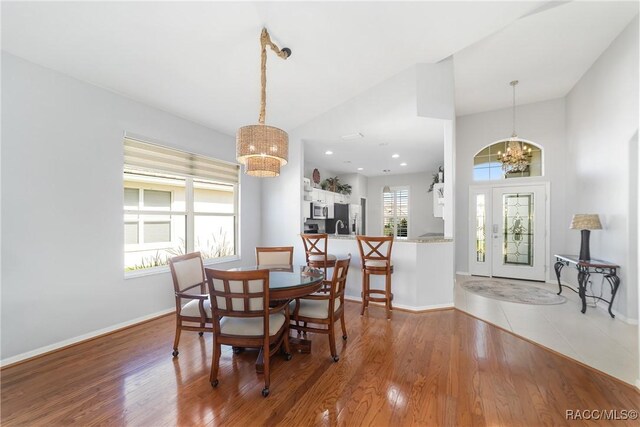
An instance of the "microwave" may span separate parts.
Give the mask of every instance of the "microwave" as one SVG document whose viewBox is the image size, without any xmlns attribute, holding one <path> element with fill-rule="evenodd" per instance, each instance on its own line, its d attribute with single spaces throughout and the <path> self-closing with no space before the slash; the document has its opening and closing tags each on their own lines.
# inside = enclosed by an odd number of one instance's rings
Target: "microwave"
<svg viewBox="0 0 640 427">
<path fill-rule="evenodd" d="M 322 203 L 318 202 L 315 202 L 311 203 L 311 218 L 314 219 L 327 219 L 328 215 L 328 208 L 327 204 Z"/>
</svg>

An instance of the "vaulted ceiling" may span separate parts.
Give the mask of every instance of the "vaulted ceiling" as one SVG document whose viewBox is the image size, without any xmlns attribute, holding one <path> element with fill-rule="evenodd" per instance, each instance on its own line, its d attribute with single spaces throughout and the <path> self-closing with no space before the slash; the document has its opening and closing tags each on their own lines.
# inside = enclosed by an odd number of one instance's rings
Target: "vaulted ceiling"
<svg viewBox="0 0 640 427">
<path fill-rule="evenodd" d="M 267 123 L 289 130 L 295 129 L 418 63 L 434 63 L 453 55 L 456 85 L 456 112 L 460 115 L 506 107 L 511 104 L 510 80 L 519 79 L 518 104 L 564 96 L 611 42 L 638 12 L 638 2 L 518 2 L 386 2 L 2 2 L 2 50 L 231 135 L 240 126 L 257 122 L 259 102 L 259 35 L 262 27 L 267 26 L 275 42 L 294 51 L 286 62 L 269 53 Z M 407 132 L 422 132 L 421 126 L 406 126 Z"/>
</svg>

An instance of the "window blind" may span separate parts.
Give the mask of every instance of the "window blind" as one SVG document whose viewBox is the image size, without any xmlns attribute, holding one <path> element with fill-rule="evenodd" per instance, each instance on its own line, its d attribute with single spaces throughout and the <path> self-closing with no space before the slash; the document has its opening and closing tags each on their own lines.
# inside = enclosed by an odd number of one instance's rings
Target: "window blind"
<svg viewBox="0 0 640 427">
<path fill-rule="evenodd" d="M 203 156 L 172 149 L 129 138 L 124 138 L 124 165 L 139 170 L 202 178 L 236 185 L 239 181 L 239 165 L 226 162 Z"/>
</svg>

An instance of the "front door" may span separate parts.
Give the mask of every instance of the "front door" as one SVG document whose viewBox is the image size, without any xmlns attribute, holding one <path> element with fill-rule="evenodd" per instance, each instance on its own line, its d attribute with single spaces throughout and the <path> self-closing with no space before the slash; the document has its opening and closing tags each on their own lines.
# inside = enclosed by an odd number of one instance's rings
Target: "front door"
<svg viewBox="0 0 640 427">
<path fill-rule="evenodd" d="M 535 185 L 480 187 L 470 187 L 470 228 L 470 273 L 476 275 L 502 277 L 541 281 L 545 281 L 546 247 L 546 185 L 536 184 Z"/>
</svg>

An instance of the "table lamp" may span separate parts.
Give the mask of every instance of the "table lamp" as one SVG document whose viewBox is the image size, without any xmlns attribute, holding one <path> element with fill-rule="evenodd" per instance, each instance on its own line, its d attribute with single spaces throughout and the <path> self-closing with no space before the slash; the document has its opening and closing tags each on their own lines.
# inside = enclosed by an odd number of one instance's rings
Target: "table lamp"
<svg viewBox="0 0 640 427">
<path fill-rule="evenodd" d="M 587 261 L 590 260 L 589 238 L 591 230 L 595 230 L 602 229 L 598 214 L 574 214 L 571 222 L 570 229 L 577 229 L 581 230 L 581 243 L 579 259 Z"/>
</svg>

